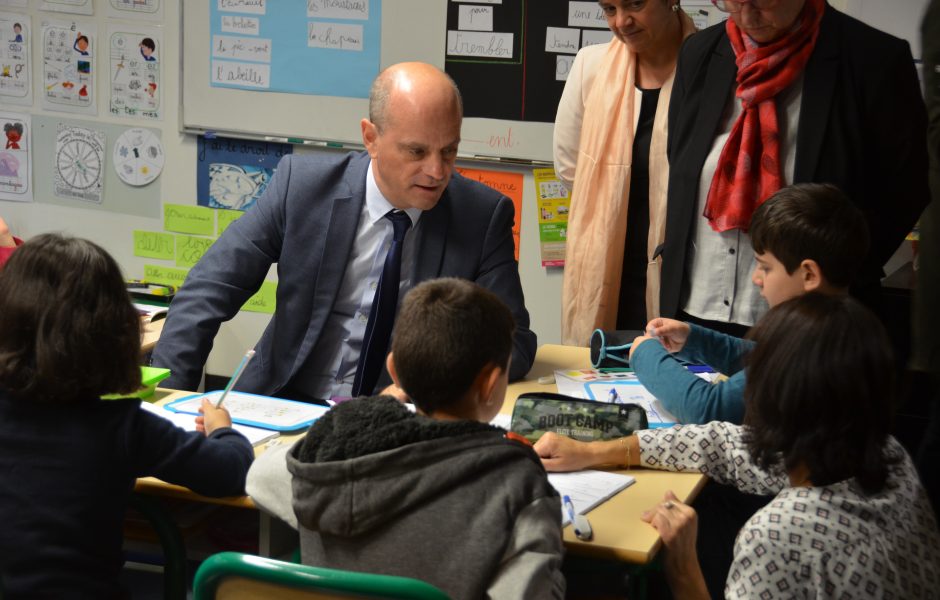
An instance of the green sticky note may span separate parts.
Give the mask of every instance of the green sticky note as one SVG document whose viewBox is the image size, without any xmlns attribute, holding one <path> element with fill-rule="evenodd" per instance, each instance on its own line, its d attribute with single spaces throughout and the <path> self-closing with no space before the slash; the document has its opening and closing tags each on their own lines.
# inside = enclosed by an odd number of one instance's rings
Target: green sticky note
<svg viewBox="0 0 940 600">
<path fill-rule="evenodd" d="M 276 292 L 277 282 L 271 281 L 264 281 L 258 292 L 254 295 L 242 306 L 242 310 L 246 311 L 273 314 L 275 310 L 276 302 Z"/>
<path fill-rule="evenodd" d="M 243 211 L 226 209 L 216 209 L 217 221 L 217 235 L 221 235 L 233 222 L 245 214 Z"/>
<path fill-rule="evenodd" d="M 137 230 L 133 230 L 134 244 L 134 256 L 169 260 L 173 260 L 174 256 L 174 235 L 165 233 Z"/>
<path fill-rule="evenodd" d="M 215 240 L 211 238 L 196 237 L 185 235 L 176 235 L 176 265 L 182 267 L 192 267 L 199 261 Z"/>
<path fill-rule="evenodd" d="M 189 234 L 210 236 L 214 235 L 214 210 L 206 207 L 174 204 L 164 204 L 164 230 Z"/>
<path fill-rule="evenodd" d="M 188 270 L 165 267 L 154 265 L 144 265 L 144 280 L 148 282 L 173 286 L 178 289 L 183 283 L 188 273 Z"/>
</svg>

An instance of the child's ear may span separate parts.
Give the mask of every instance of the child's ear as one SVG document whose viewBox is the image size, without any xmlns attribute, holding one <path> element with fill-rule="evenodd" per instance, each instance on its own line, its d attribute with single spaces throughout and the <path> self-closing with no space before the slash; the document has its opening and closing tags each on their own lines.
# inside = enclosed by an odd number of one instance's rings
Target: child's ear
<svg viewBox="0 0 940 600">
<path fill-rule="evenodd" d="M 799 267 L 801 275 L 804 292 L 817 291 L 823 287 L 825 283 L 821 268 L 815 260 L 810 259 L 806 259 L 801 262 Z"/>
<path fill-rule="evenodd" d="M 498 366 L 493 363 L 488 363 L 480 372 L 473 383 L 477 393 L 478 404 L 483 405 L 488 405 L 492 404 L 494 391 L 498 385 L 503 372 Z"/>
<path fill-rule="evenodd" d="M 397 387 L 401 387 L 397 373 L 394 361 L 393 353 L 389 352 L 387 356 L 386 363 L 386 367 L 389 374 L 393 382 Z"/>
</svg>

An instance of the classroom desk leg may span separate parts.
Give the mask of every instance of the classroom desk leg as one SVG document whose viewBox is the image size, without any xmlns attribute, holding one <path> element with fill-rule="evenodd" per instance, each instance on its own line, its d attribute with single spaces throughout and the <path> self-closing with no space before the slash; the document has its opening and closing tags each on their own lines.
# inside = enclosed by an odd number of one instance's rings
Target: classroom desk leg
<svg viewBox="0 0 940 600">
<path fill-rule="evenodd" d="M 299 547 L 299 535 L 297 531 L 279 519 L 271 516 L 263 511 L 259 511 L 260 516 L 259 531 L 259 552 L 261 556 L 279 559 L 285 559 Z"/>
<path fill-rule="evenodd" d="M 185 600 L 187 596 L 186 561 L 186 552 L 182 537 L 177 526 L 167 514 L 158 500 L 141 494 L 133 493 L 130 499 L 130 506 L 136 510 L 148 520 L 159 538 L 164 554 L 164 600 Z"/>
</svg>

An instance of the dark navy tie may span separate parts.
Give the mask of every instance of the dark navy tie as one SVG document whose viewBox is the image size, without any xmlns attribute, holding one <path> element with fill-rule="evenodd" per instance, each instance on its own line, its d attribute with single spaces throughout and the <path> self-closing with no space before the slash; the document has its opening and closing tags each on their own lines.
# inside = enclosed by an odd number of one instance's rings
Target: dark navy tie
<svg viewBox="0 0 940 600">
<path fill-rule="evenodd" d="M 403 242 L 406 232 L 412 223 L 410 217 L 404 211 L 394 210 L 383 216 L 393 223 L 393 237 L 376 290 L 364 336 L 362 349 L 358 363 L 352 391 L 353 396 L 372 394 L 384 366 L 397 309 Z"/>
</svg>

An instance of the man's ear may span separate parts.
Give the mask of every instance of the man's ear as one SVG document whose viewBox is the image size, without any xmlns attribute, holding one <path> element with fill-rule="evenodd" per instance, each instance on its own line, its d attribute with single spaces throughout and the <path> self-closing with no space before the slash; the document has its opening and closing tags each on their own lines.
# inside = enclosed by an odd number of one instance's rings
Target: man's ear
<svg viewBox="0 0 940 600">
<path fill-rule="evenodd" d="M 819 291 L 824 285 L 825 281 L 820 266 L 815 260 L 809 259 L 804 259 L 800 264 L 799 268 L 801 276 L 804 292 Z"/>
<path fill-rule="evenodd" d="M 386 367 L 389 374 L 393 382 L 397 387 L 401 387 L 398 375 L 396 369 L 392 351 L 387 356 L 386 363 Z"/>
<path fill-rule="evenodd" d="M 369 119 L 363 118 L 360 123 L 363 142 L 372 159 L 376 159 L 375 148 L 375 143 L 378 137 L 378 130 L 375 124 L 370 121 Z"/>
</svg>

